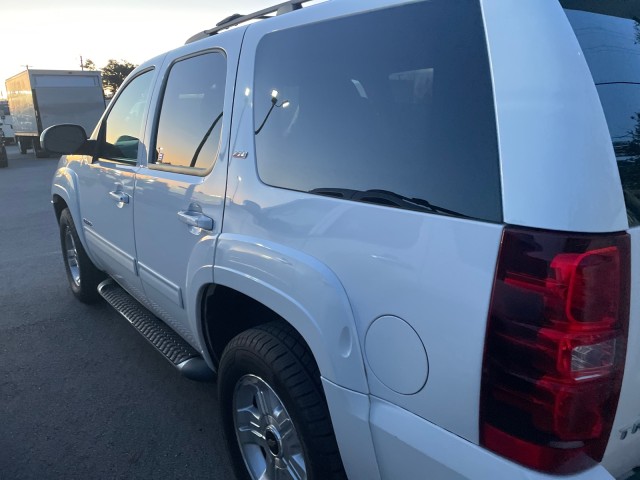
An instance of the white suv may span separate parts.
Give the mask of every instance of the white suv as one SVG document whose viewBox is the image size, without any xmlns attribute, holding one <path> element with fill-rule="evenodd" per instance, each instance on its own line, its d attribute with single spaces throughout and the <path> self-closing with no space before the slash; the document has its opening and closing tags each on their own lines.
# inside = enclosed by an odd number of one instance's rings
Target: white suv
<svg viewBox="0 0 640 480">
<path fill-rule="evenodd" d="M 550 479 L 599 480 L 630 477 L 640 464 L 640 124 L 640 1 L 548 0 L 334 0 L 301 9 L 298 0 L 242 17 L 232 16 L 177 49 L 144 63 L 130 75 L 89 139 L 80 126 L 60 125 L 43 132 L 42 143 L 48 150 L 64 154 L 53 181 L 52 192 L 71 289 L 81 301 L 94 301 L 100 293 L 184 374 L 192 378 L 217 377 L 225 432 L 238 477 L 255 479 Z"/>
</svg>

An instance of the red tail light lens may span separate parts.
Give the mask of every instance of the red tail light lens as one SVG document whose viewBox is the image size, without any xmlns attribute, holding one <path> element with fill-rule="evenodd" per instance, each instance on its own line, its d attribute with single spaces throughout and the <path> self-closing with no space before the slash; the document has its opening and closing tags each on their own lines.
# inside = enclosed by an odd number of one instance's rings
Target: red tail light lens
<svg viewBox="0 0 640 480">
<path fill-rule="evenodd" d="M 507 228 L 503 237 L 490 310 L 483 368 L 481 410 L 481 443 L 490 450 L 534 469 L 555 473 L 570 473 L 582 470 L 601 460 L 611 431 L 620 391 L 624 366 L 628 325 L 630 246 L 628 235 L 583 235 Z"/>
</svg>

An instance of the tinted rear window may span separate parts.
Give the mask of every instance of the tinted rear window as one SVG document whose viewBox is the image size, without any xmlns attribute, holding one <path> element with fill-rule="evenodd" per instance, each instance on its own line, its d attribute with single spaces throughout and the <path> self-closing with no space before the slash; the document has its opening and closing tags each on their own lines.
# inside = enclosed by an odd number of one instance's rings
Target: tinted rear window
<svg viewBox="0 0 640 480">
<path fill-rule="evenodd" d="M 565 7 L 572 7 L 565 10 L 568 18 L 580 43 L 596 85 L 607 121 L 621 177 L 630 226 L 640 225 L 640 24 L 638 20 L 640 13 L 640 2 L 595 2 L 587 0 L 567 0 L 562 2 Z"/>
<path fill-rule="evenodd" d="M 495 119 L 491 83 L 481 13 L 477 0 L 432 0 L 288 29 L 269 34 L 260 43 L 257 51 L 254 96 L 255 137 L 259 175 L 263 182 L 277 187 L 409 209 L 461 215 L 497 222 L 502 218 Z"/>
</svg>

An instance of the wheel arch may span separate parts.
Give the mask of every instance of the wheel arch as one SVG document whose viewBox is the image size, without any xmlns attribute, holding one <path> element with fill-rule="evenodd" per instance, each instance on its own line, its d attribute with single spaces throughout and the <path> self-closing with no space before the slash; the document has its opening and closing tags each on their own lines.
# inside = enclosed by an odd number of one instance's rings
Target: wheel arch
<svg viewBox="0 0 640 480">
<path fill-rule="evenodd" d="M 345 291 L 335 274 L 323 264 L 308 256 L 253 240 L 221 237 L 218 244 L 214 269 L 214 285 L 209 286 L 202 296 L 202 332 L 215 367 L 228 341 L 243 330 L 281 318 L 294 328 L 306 343 L 318 366 L 322 377 L 340 386 L 359 392 L 368 393 L 366 374 L 353 314 Z"/>
<path fill-rule="evenodd" d="M 52 196 L 52 202 L 57 222 L 59 222 L 62 211 L 66 208 L 68 208 L 68 204 L 62 196 L 55 192 Z"/>
<path fill-rule="evenodd" d="M 52 201 L 57 221 L 59 222 L 60 216 L 64 209 L 68 208 L 76 226 L 77 233 L 83 246 L 94 263 L 95 260 L 87 248 L 87 244 L 82 225 L 82 220 L 78 196 L 77 183 L 77 176 L 75 172 L 66 166 L 58 169 L 55 173 L 51 189 Z"/>
</svg>

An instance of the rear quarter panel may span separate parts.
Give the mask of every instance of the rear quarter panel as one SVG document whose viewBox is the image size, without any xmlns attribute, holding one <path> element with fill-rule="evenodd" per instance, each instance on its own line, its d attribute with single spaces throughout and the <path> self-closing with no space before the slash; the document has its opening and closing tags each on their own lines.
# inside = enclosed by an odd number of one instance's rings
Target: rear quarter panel
<svg viewBox="0 0 640 480">
<path fill-rule="evenodd" d="M 496 259 L 502 233 L 502 225 L 458 219 L 324 197 L 266 186 L 257 176 L 252 96 L 255 52 L 260 39 L 269 32 L 300 24 L 352 13 L 363 7 L 359 2 L 327 2 L 297 14 L 251 25 L 246 34 L 239 66 L 232 131 L 231 152 L 247 152 L 247 158 L 234 158 L 230 161 L 225 219 L 221 243 L 241 236 L 264 249 L 257 262 L 231 262 L 231 256 L 218 252 L 216 267 L 236 269 L 239 273 L 283 294 L 308 311 L 313 322 L 323 330 L 334 324 L 326 309 L 313 309 L 308 302 L 316 290 L 326 288 L 310 276 L 302 275 L 297 266 L 275 268 L 276 262 L 287 262 L 290 257 L 305 258 L 320 271 L 331 272 L 346 294 L 353 317 L 352 329 L 357 340 L 357 353 L 366 351 L 367 332 L 374 321 L 382 317 L 394 316 L 402 319 L 416 334 L 428 358 L 428 372 L 398 362 L 405 346 L 389 337 L 388 348 L 381 346 L 372 349 L 369 354 L 358 353 L 364 363 L 367 387 L 320 367 L 322 375 L 336 384 L 383 398 L 473 442 L 478 442 L 478 404 L 485 330 Z M 394 365 L 392 373 L 415 386 L 423 375 L 427 382 L 410 394 L 399 393 L 377 377 L 371 362 Z M 319 346 L 326 351 L 319 355 L 340 356 L 339 343 L 329 342 Z M 381 6 L 384 2 L 372 2 L 367 8 Z M 286 257 L 282 252 L 297 252 Z"/>
</svg>

